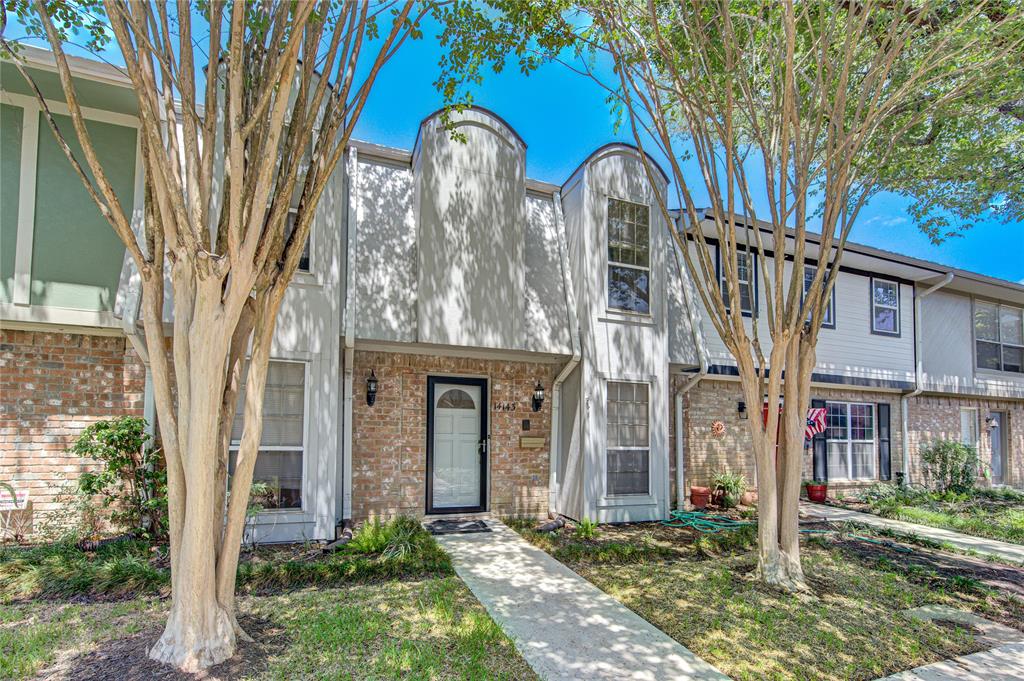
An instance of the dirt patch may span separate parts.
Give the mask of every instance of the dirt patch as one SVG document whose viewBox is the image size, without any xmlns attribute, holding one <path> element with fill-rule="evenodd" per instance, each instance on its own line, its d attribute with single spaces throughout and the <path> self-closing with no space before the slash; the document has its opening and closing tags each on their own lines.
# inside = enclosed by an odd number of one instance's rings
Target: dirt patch
<svg viewBox="0 0 1024 681">
<path fill-rule="evenodd" d="M 186 674 L 168 666 L 155 662 L 148 657 L 148 649 L 162 634 L 162 625 L 148 627 L 134 634 L 102 643 L 99 647 L 86 651 L 70 651 L 49 668 L 42 671 L 37 677 L 40 681 L 108 681 L 112 679 L 119 681 L 219 681 L 259 675 L 268 668 L 268 659 L 285 651 L 289 642 L 283 630 L 268 619 L 243 616 L 239 620 L 242 627 L 256 640 L 252 643 L 240 642 L 235 655 L 230 659 L 199 674 Z"/>
</svg>

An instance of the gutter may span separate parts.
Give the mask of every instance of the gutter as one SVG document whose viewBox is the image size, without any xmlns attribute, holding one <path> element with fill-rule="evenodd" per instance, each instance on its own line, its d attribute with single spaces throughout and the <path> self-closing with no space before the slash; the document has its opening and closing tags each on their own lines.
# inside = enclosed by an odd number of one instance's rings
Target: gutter
<svg viewBox="0 0 1024 681">
<path fill-rule="evenodd" d="M 689 276 L 682 264 L 676 241 L 671 239 L 672 251 L 680 276 L 681 284 L 690 324 L 691 332 L 698 357 L 698 372 L 674 393 L 676 468 L 676 510 L 685 510 L 686 499 L 685 488 L 685 449 L 683 433 L 683 396 L 693 388 L 707 375 L 709 367 L 707 347 L 701 328 L 698 315 L 689 286 Z"/>
<path fill-rule="evenodd" d="M 345 324 L 343 338 L 343 406 L 342 429 L 342 524 L 350 523 L 352 516 L 352 436 L 354 365 L 355 307 L 354 298 L 353 244 L 357 233 L 359 217 L 356 206 L 359 184 L 358 161 L 358 149 L 350 147 L 346 166 L 347 186 L 347 222 L 345 250 L 346 254 L 346 286 L 343 312 Z"/>
<path fill-rule="evenodd" d="M 563 381 L 575 370 L 581 359 L 581 346 L 575 294 L 570 269 L 564 219 L 562 211 L 560 191 L 555 191 L 552 197 L 559 257 L 564 287 L 572 355 L 555 378 L 552 387 L 552 405 L 549 465 L 549 514 L 556 518 L 559 510 L 561 494 L 557 484 L 557 474 L 561 452 L 560 432 L 561 396 Z"/>
<path fill-rule="evenodd" d="M 921 312 L 923 299 L 952 282 L 955 276 L 954 272 L 947 272 L 942 280 L 932 286 L 919 295 L 915 295 L 914 304 L 914 332 L 915 370 L 914 389 L 901 397 L 901 433 L 904 458 L 903 465 L 904 483 L 910 483 L 909 448 L 908 438 L 909 428 L 909 400 L 923 392 L 923 375 L 924 377 L 921 334 Z"/>
</svg>

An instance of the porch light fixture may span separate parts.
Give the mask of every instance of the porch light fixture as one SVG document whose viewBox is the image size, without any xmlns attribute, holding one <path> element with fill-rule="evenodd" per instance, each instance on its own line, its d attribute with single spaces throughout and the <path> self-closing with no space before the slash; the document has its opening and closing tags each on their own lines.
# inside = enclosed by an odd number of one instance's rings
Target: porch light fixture
<svg viewBox="0 0 1024 681">
<path fill-rule="evenodd" d="M 997 418 L 990 416 L 985 418 L 985 422 L 986 426 L 990 429 L 995 429 L 999 427 L 999 422 Z"/>
<path fill-rule="evenodd" d="M 739 401 L 737 404 L 737 411 L 739 419 L 744 420 L 748 419 L 748 414 L 745 401 Z"/>
<path fill-rule="evenodd" d="M 373 406 L 375 402 L 378 390 L 378 381 L 373 370 L 371 370 L 371 375 L 366 380 L 366 401 L 368 406 Z"/>
<path fill-rule="evenodd" d="M 545 394 L 544 389 L 540 382 L 538 381 L 535 386 L 532 398 L 532 408 L 534 412 L 538 412 L 540 410 L 545 398 Z"/>
</svg>

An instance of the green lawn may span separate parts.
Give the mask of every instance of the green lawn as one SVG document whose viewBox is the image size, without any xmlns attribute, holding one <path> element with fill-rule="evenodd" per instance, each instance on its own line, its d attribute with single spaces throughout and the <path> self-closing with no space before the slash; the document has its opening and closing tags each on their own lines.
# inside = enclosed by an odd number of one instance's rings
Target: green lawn
<svg viewBox="0 0 1024 681">
<path fill-rule="evenodd" d="M 269 596 L 246 596 L 239 600 L 240 621 L 251 629 L 258 643 L 242 651 L 241 660 L 228 663 L 227 679 L 520 679 L 535 678 L 512 644 L 459 579 L 451 576 L 414 581 L 391 581 L 332 589 L 308 589 Z M 0 619 L 0 679 L 28 679 L 42 668 L 56 664 L 64 678 L 76 678 L 110 668 L 112 674 L 121 666 L 142 672 L 148 668 L 141 651 L 159 635 L 168 605 L 164 600 L 139 598 L 115 603 L 55 604 L 36 601 L 4 607 Z"/>
<path fill-rule="evenodd" d="M 448 556 L 416 522 L 403 519 L 384 526 L 367 525 L 344 551 L 323 557 L 315 546 L 271 547 L 247 555 L 239 570 L 238 620 L 256 642 L 241 644 L 235 657 L 210 671 L 216 679 L 523 679 L 536 678 L 512 644 L 452 570 Z M 24 549 L 0 549 L 0 680 L 31 678 L 45 668 L 54 668 L 53 678 L 177 679 L 180 675 L 147 659 L 146 650 L 160 635 L 168 610 L 166 555 L 141 543 L 125 542 L 86 555 L 69 543 Z"/>
<path fill-rule="evenodd" d="M 722 671 L 737 679 L 871 679 L 984 648 L 967 629 L 909 620 L 900 611 L 930 603 L 949 604 L 1024 629 L 1024 603 L 995 593 L 962 574 L 939 574 L 869 551 L 866 555 L 848 551 L 849 537 L 820 537 L 804 542 L 803 561 L 814 596 L 791 596 L 762 586 L 754 578 L 756 560 L 750 531 L 697 539 L 687 530 L 641 525 L 602 528 L 592 542 L 576 538 L 569 529 L 558 535 L 533 533 L 524 522 L 515 525 L 522 534 Z"/>
<path fill-rule="evenodd" d="M 1024 494 L 1010 490 L 979 490 L 963 494 L 929 492 L 915 489 L 899 490 L 891 486 L 878 486 L 865 493 L 861 510 L 866 510 L 884 517 L 950 530 L 974 536 L 990 538 L 1018 544 L 1024 544 Z"/>
</svg>

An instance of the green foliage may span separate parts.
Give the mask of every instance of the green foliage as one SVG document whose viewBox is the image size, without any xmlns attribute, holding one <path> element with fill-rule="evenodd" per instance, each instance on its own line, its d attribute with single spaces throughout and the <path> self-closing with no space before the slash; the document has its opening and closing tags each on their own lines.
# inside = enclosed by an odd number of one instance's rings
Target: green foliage
<svg viewBox="0 0 1024 681">
<path fill-rule="evenodd" d="M 126 597 L 143 594 L 167 595 L 170 585 L 170 573 L 167 566 L 166 547 L 156 547 L 142 540 L 121 541 L 101 546 L 94 552 L 81 551 L 72 539 L 28 548 L 0 547 L 0 601 L 31 598 L 110 597 Z M 336 553 L 324 555 L 305 553 L 302 558 L 277 550 L 266 550 L 244 557 L 238 566 L 237 585 L 243 591 L 265 592 L 314 585 L 326 586 L 379 579 L 451 574 L 450 560 L 433 538 L 415 519 L 401 517 L 386 523 L 367 523 L 353 541 Z"/>
<path fill-rule="evenodd" d="M 920 454 L 926 476 L 932 485 L 941 491 L 949 491 L 965 493 L 973 490 L 980 462 L 978 455 L 974 447 L 950 440 L 940 440 L 930 443 L 921 449 Z"/>
<path fill-rule="evenodd" d="M 746 490 L 747 484 L 745 476 L 728 472 L 714 474 L 713 483 L 714 488 L 722 492 L 722 506 L 726 508 L 733 508 L 738 505 L 742 494 Z"/>
<path fill-rule="evenodd" d="M 598 535 L 597 523 L 589 518 L 584 516 L 582 520 L 576 523 L 574 533 L 577 538 L 583 540 L 592 540 Z"/>
<path fill-rule="evenodd" d="M 147 446 L 150 436 L 145 432 L 146 422 L 142 418 L 126 416 L 112 420 L 98 421 L 88 426 L 76 440 L 71 449 L 75 455 L 92 459 L 103 464 L 98 472 L 84 472 L 79 479 L 79 492 L 86 497 L 99 499 L 102 508 L 109 509 L 111 520 L 122 529 L 157 538 L 165 536 L 167 524 L 167 505 L 166 476 L 158 451 Z"/>
</svg>

